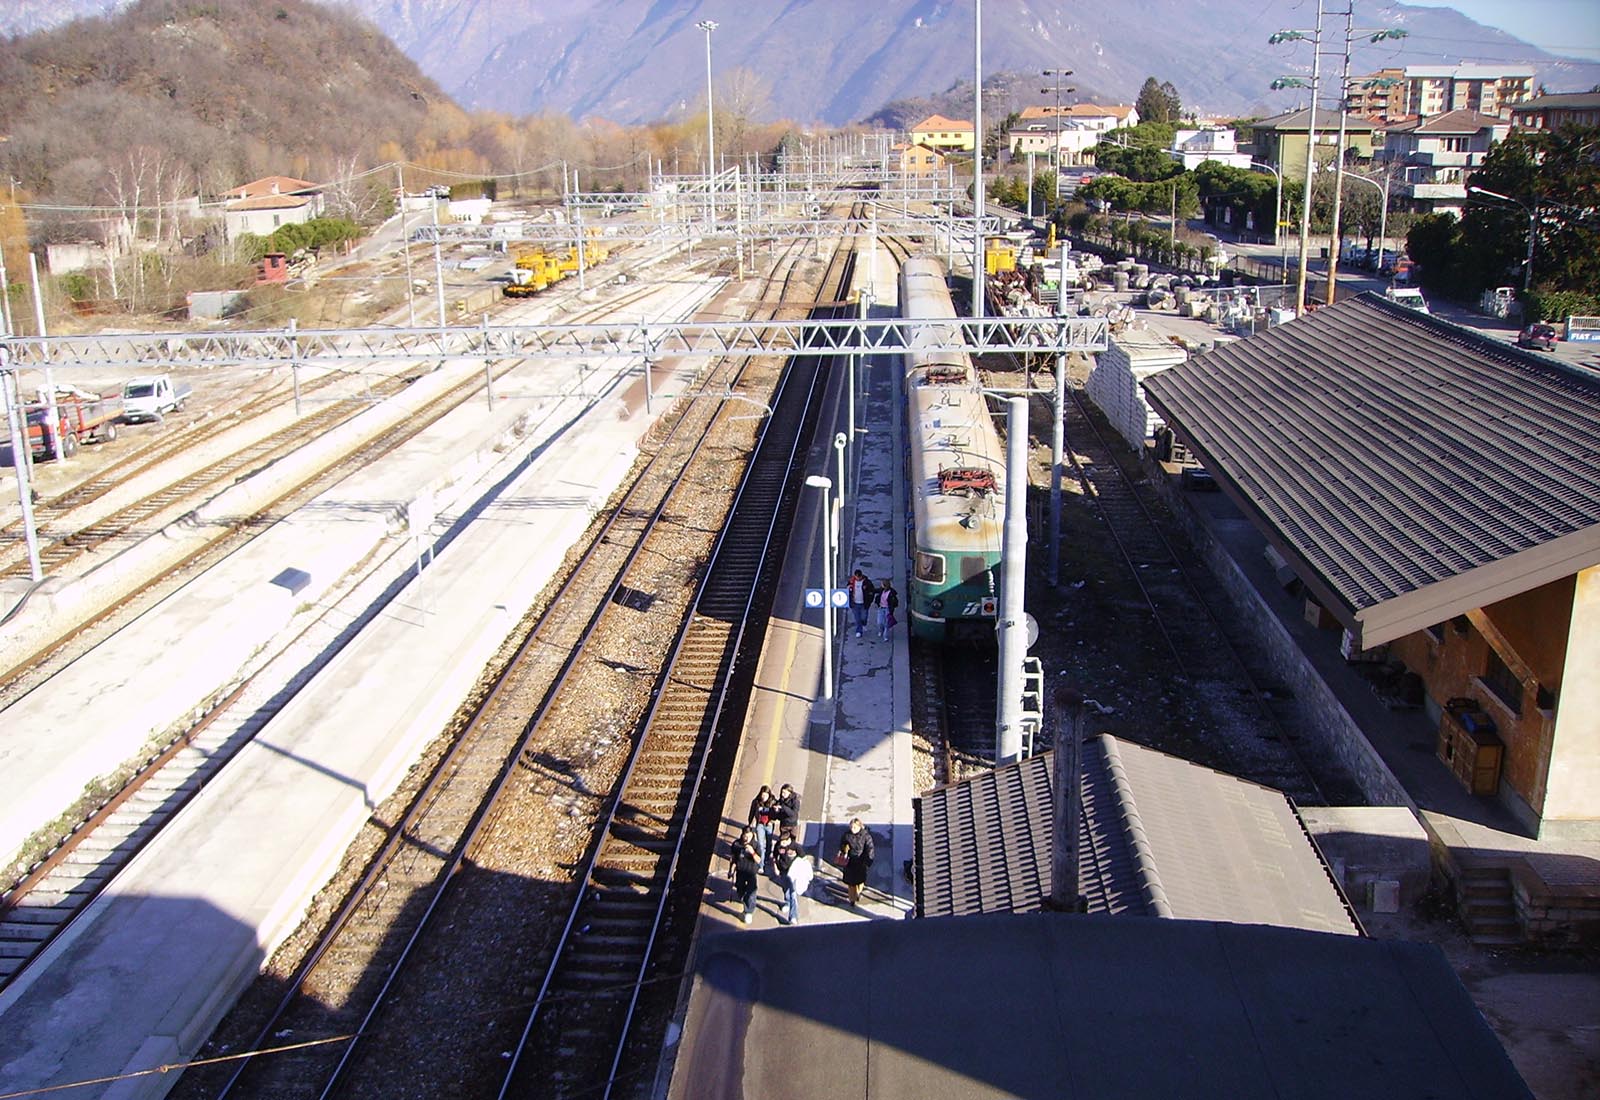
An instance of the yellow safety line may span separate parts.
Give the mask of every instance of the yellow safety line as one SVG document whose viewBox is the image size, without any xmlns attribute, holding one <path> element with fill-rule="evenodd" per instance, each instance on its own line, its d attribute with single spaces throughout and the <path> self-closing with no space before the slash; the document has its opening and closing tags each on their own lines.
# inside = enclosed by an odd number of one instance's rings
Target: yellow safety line
<svg viewBox="0 0 1600 1100">
<path fill-rule="evenodd" d="M 764 748 L 766 762 L 762 784 L 770 787 L 773 783 L 781 723 L 791 697 L 788 689 L 793 668 L 802 624 L 796 620 L 794 629 L 789 632 L 788 647 L 779 684 L 776 690 L 778 694 L 778 705 L 774 707 Z"/>
</svg>

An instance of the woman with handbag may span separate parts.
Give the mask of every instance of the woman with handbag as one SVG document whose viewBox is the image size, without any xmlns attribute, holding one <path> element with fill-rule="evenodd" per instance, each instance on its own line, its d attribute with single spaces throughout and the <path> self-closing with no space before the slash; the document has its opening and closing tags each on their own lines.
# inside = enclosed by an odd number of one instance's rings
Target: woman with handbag
<svg viewBox="0 0 1600 1100">
<path fill-rule="evenodd" d="M 877 595 L 878 615 L 877 619 L 881 640 L 889 640 L 890 632 L 897 621 L 895 611 L 899 605 L 898 595 L 889 578 L 884 578 Z"/>
<path fill-rule="evenodd" d="M 847 887 L 851 906 L 858 906 L 860 894 L 875 856 L 875 845 L 871 834 L 864 826 L 859 818 L 854 818 L 843 836 L 836 860 L 842 868 L 842 878 Z"/>
</svg>

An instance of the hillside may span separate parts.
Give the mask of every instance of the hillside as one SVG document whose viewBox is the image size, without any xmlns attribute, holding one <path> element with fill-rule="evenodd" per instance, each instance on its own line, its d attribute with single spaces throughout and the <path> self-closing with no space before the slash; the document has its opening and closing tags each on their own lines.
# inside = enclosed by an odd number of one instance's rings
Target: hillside
<svg viewBox="0 0 1600 1100">
<path fill-rule="evenodd" d="M 105 203 L 140 188 L 164 198 L 218 190 L 267 174 L 316 175 L 343 161 L 372 164 L 383 141 L 409 142 L 434 113 L 457 111 L 446 95 L 380 32 L 356 16 L 300 0 L 263 4 L 247 0 L 144 0 L 121 11 L 0 44 L 0 118 L 11 130 L 0 150 L 0 166 L 30 192 L 60 202 Z"/>
</svg>

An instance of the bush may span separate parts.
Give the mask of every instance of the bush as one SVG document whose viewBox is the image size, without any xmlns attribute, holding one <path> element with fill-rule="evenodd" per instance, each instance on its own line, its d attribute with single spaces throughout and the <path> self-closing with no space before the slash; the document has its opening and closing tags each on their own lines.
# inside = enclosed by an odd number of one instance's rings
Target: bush
<svg viewBox="0 0 1600 1100">
<path fill-rule="evenodd" d="M 1572 316 L 1600 316 L 1600 295 L 1576 291 L 1555 291 L 1543 292 L 1533 291 L 1524 298 L 1525 320 L 1529 322 L 1538 321 L 1560 323 Z"/>
</svg>

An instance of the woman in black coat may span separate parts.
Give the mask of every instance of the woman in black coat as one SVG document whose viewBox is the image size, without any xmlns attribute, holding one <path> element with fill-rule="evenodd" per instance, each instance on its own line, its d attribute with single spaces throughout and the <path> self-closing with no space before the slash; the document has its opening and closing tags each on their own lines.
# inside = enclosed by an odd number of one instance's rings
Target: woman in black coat
<svg viewBox="0 0 1600 1100">
<path fill-rule="evenodd" d="M 861 891 L 875 856 L 875 845 L 871 834 L 863 825 L 859 818 L 854 818 L 842 839 L 837 859 L 843 868 L 842 877 L 849 891 L 849 903 L 853 906 L 858 904 Z"/>
<path fill-rule="evenodd" d="M 753 831 L 747 827 L 741 834 L 735 845 L 730 859 L 729 874 L 733 881 L 735 893 L 742 905 L 742 922 L 748 925 L 752 923 L 755 909 L 760 863 L 756 849 Z"/>
</svg>

